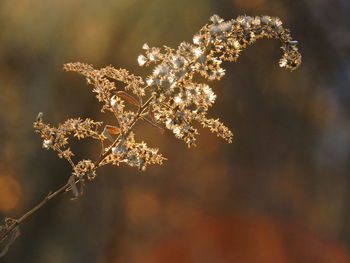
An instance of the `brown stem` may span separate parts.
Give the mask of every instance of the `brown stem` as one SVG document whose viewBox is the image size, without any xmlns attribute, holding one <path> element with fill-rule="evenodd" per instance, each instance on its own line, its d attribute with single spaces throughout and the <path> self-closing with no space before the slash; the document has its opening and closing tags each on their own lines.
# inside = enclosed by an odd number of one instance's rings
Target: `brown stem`
<svg viewBox="0 0 350 263">
<path fill-rule="evenodd" d="M 34 214 L 48 203 L 48 201 L 70 190 L 71 185 L 68 181 L 67 183 L 59 188 L 54 192 L 49 194 L 38 204 L 28 211 L 18 219 L 11 219 L 11 223 L 9 225 L 5 224 L 3 227 L 3 231 L 0 232 L 0 243 L 4 242 L 12 231 L 19 225 L 27 219 Z M 142 118 L 142 115 L 153 99 L 151 96 L 139 109 L 134 119 L 130 124 L 127 130 L 124 135 L 130 134 L 132 128 L 138 120 Z M 99 167 L 104 158 L 110 153 L 112 148 L 119 143 L 120 135 L 112 144 L 95 162 L 95 170 Z M 74 170 L 74 164 L 70 163 L 73 167 Z"/>
<path fill-rule="evenodd" d="M 65 192 L 70 190 L 71 185 L 68 181 L 67 183 L 59 188 L 54 192 L 49 194 L 38 204 L 31 209 L 18 219 L 11 219 L 11 223 L 3 225 L 3 231 L 0 232 L 0 243 L 4 242 L 12 231 L 19 225 L 25 221 L 28 218 L 34 214 L 48 203 L 48 201 L 52 199 Z M 143 114 L 154 98 L 154 96 L 150 96 L 147 101 L 140 106 L 134 119 L 129 125 L 127 129 L 124 133 L 119 135 L 103 154 L 100 155 L 98 159 L 94 162 L 95 166 L 95 170 L 99 168 L 102 162 L 111 152 L 113 147 L 115 147 L 120 141 L 121 136 L 128 136 L 136 122 L 141 119 L 144 119 Z M 72 166 L 74 170 L 75 167 L 74 163 L 69 158 L 69 162 Z"/>
<path fill-rule="evenodd" d="M 10 220 L 13 222 L 8 226 L 6 227 L 5 231 L 1 234 L 0 238 L 0 242 L 3 242 L 6 238 L 15 228 L 17 226 L 23 222 L 28 218 L 38 211 L 40 209 L 46 205 L 48 201 L 63 193 L 68 189 L 70 185 L 67 183 L 58 189 L 54 192 L 49 194 L 38 204 L 28 211 L 18 219 Z"/>
<path fill-rule="evenodd" d="M 35 213 L 36 211 L 40 209 L 50 200 L 63 193 L 68 189 L 70 185 L 67 183 L 58 189 L 53 193 L 48 194 L 41 202 L 30 210 L 17 220 L 18 225 L 19 224 Z"/>
<path fill-rule="evenodd" d="M 144 111 L 149 105 L 153 99 L 154 97 L 152 96 L 140 107 L 137 113 L 137 114 L 133 120 L 130 124 L 127 130 L 124 134 L 119 135 L 115 140 L 108 148 L 95 162 L 95 167 L 99 167 L 99 166 L 104 159 L 105 158 L 111 153 L 112 148 L 116 146 L 118 144 L 119 140 L 122 135 L 128 136 L 130 133 L 132 128 L 139 119 L 142 118 L 142 113 L 143 115 Z"/>
</svg>

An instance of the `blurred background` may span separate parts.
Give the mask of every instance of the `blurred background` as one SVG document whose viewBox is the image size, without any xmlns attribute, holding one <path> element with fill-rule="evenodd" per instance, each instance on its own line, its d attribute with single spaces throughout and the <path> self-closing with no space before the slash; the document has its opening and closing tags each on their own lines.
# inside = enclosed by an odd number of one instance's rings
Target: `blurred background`
<svg viewBox="0 0 350 263">
<path fill-rule="evenodd" d="M 114 124 L 112 116 L 99 113 L 100 106 L 83 78 L 76 74 L 62 71 L 62 63 L 80 61 L 102 67 L 109 64 L 128 69 L 135 74 L 147 76 L 151 69 L 138 67 L 136 60 L 145 41 L 151 46 L 167 45 L 175 48 L 181 41 L 189 41 L 214 12 L 227 20 L 242 14 L 279 16 L 299 42 L 304 64 L 293 73 L 277 67 L 281 52 L 278 41 L 260 40 L 253 46 L 245 50 L 237 63 L 225 63 L 226 75 L 222 80 L 210 83 L 219 95 L 210 115 L 219 118 L 235 132 L 235 140 L 230 146 L 206 130 L 200 129 L 198 147 L 188 150 L 184 143 L 175 139 L 168 131 L 163 134 L 145 123 L 136 126 L 136 137 L 161 151 L 168 159 L 163 166 L 150 166 L 144 174 L 127 167 L 108 167 L 101 169 L 95 181 L 88 185 L 84 196 L 73 202 L 69 193 L 52 202 L 21 226 L 22 234 L 1 262 L 55 263 L 82 262 L 87 263 L 142 262 L 238 262 L 242 263 L 349 262 L 350 240 L 350 85 L 350 2 L 346 0 L 169 0 L 0 0 L 0 218 L 3 223 L 4 216 L 17 217 L 38 202 L 50 191 L 65 183 L 70 173 L 69 165 L 52 152 L 42 149 L 40 137 L 32 131 L 32 123 L 39 111 L 44 112 L 44 120 L 56 125 L 71 117 L 88 117 Z M 78 158 L 96 158 L 100 149 L 98 144 L 88 140 L 72 144 Z"/>
</svg>

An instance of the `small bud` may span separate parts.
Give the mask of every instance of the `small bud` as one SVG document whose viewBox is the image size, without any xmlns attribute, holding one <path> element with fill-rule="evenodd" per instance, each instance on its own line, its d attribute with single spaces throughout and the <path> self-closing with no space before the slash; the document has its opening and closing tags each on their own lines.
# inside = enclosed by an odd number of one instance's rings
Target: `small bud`
<svg viewBox="0 0 350 263">
<path fill-rule="evenodd" d="M 279 61 L 279 66 L 281 67 L 285 67 L 287 64 L 287 59 L 283 58 Z"/>
<path fill-rule="evenodd" d="M 41 122 L 43 118 L 43 113 L 41 112 L 39 112 L 36 118 L 36 121 Z"/>
<path fill-rule="evenodd" d="M 48 149 L 49 149 L 53 144 L 52 140 L 49 140 L 47 139 L 43 141 L 43 148 Z"/>
<path fill-rule="evenodd" d="M 147 62 L 147 58 L 143 55 L 139 55 L 137 60 L 139 65 L 142 66 Z"/>
<path fill-rule="evenodd" d="M 218 24 L 224 21 L 222 18 L 215 14 L 216 15 L 214 15 L 210 17 L 210 21 L 214 24 Z"/>
<path fill-rule="evenodd" d="M 147 50 L 149 50 L 150 49 L 147 43 L 144 43 L 142 47 L 142 49 Z"/>
<path fill-rule="evenodd" d="M 196 58 L 200 57 L 203 53 L 203 51 L 199 48 L 195 48 L 194 50 L 193 48 L 193 53 Z"/>
<path fill-rule="evenodd" d="M 157 66 L 154 70 L 153 74 L 156 75 L 164 76 L 165 75 L 168 73 L 169 73 L 170 69 L 168 66 L 164 65 L 161 65 Z"/>
<path fill-rule="evenodd" d="M 117 102 L 116 98 L 115 97 L 114 95 L 111 99 L 111 102 L 110 103 L 112 107 L 116 107 L 115 106 Z"/>
<path fill-rule="evenodd" d="M 203 36 L 199 35 L 195 35 L 193 38 L 193 43 L 197 45 L 201 44 L 203 41 Z"/>
</svg>

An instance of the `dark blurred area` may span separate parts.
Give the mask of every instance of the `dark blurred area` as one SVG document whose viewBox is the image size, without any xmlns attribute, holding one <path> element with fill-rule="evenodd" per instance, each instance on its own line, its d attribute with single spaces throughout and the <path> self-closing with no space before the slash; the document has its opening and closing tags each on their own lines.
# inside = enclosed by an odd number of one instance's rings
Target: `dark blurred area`
<svg viewBox="0 0 350 263">
<path fill-rule="evenodd" d="M 44 112 L 44 120 L 55 125 L 72 117 L 87 117 L 114 125 L 113 116 L 100 114 L 100 106 L 82 77 L 62 71 L 62 63 L 80 61 L 100 67 L 111 64 L 143 76 L 149 75 L 151 69 L 138 67 L 136 60 L 145 41 L 151 46 L 176 46 L 183 41 L 189 41 L 214 13 L 230 20 L 241 14 L 279 16 L 299 44 L 304 62 L 296 72 L 289 72 L 278 67 L 277 63 L 281 52 L 278 41 L 261 40 L 243 52 L 237 63 L 226 63 L 226 76 L 220 81 L 209 83 L 219 95 L 210 115 L 219 118 L 236 133 L 234 143 L 228 145 L 209 131 L 201 129 L 197 148 L 188 150 L 184 143 L 175 139 L 168 131 L 163 134 L 145 123 L 136 126 L 136 138 L 156 147 L 169 159 L 163 166 L 150 166 L 144 174 L 127 167 L 107 167 L 100 170 L 97 179 L 88 185 L 84 195 L 73 202 L 69 193 L 52 202 L 21 226 L 21 235 L 1 262 L 55 263 L 76 262 L 92 263 L 133 262 L 225 262 L 256 263 L 350 262 L 350 127 L 350 2 L 346 0 L 206 0 L 148 1 L 127 0 L 0 0 L 0 219 L 18 216 L 38 202 L 48 193 L 66 182 L 71 172 L 68 164 L 53 152 L 42 149 L 40 137 L 32 131 L 32 123 L 39 111 Z M 100 145 L 88 140 L 74 143 L 73 148 L 79 159 L 94 158 L 99 154 Z"/>
</svg>

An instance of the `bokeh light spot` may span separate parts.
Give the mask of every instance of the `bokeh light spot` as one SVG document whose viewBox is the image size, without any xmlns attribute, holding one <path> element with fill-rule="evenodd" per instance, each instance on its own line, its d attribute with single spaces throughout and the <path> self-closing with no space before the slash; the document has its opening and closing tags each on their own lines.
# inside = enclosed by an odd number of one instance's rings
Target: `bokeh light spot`
<svg viewBox="0 0 350 263">
<path fill-rule="evenodd" d="M 159 201 L 154 193 L 148 191 L 142 190 L 134 190 L 136 191 L 131 191 L 127 194 L 125 202 L 126 208 L 126 213 L 129 220 L 134 224 L 148 224 L 152 221 L 159 216 L 160 208 Z"/>
<path fill-rule="evenodd" d="M 15 208 L 19 202 L 20 198 L 22 192 L 21 187 L 17 180 L 14 177 L 6 175 L 2 175 L 4 176 L 0 176 L 0 211 L 7 211 L 11 210 Z"/>
<path fill-rule="evenodd" d="M 265 0 L 235 0 L 236 5 L 240 6 L 238 7 L 247 8 L 258 8 L 264 5 L 265 4 Z"/>
</svg>

